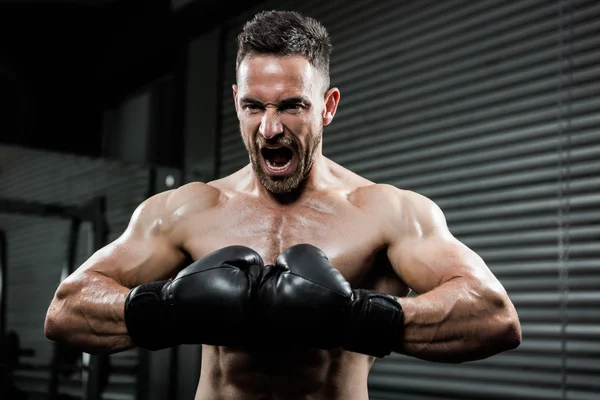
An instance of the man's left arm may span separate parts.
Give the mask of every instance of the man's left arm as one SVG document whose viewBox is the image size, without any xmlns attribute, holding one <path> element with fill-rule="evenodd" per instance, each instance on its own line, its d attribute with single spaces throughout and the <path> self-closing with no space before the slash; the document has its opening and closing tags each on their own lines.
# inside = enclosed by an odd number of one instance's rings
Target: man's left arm
<svg viewBox="0 0 600 400">
<path fill-rule="evenodd" d="M 395 208 L 399 215 L 390 219 L 399 223 L 391 229 L 388 257 L 398 275 L 418 296 L 398 299 L 401 304 L 404 316 L 404 330 L 401 348 L 394 349 L 400 353 L 430 361 L 456 363 L 482 359 L 498 353 L 516 348 L 521 343 L 521 328 L 516 310 L 502 285 L 479 256 L 451 234 L 442 211 L 430 200 L 413 192 L 403 192 L 399 200 L 401 207 Z"/>
</svg>

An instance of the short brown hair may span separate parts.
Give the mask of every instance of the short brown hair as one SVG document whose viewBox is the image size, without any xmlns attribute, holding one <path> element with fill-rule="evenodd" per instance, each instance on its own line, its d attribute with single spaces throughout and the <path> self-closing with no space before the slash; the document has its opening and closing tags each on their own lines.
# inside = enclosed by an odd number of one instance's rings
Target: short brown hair
<svg viewBox="0 0 600 400">
<path fill-rule="evenodd" d="M 237 39 L 238 48 L 236 60 L 236 71 L 246 56 L 259 55 L 294 56 L 303 56 L 318 70 L 323 74 L 326 90 L 330 83 L 329 72 L 330 58 L 332 46 L 328 31 L 321 23 L 312 18 L 293 11 L 264 11 L 257 14 L 245 24 Z"/>
</svg>

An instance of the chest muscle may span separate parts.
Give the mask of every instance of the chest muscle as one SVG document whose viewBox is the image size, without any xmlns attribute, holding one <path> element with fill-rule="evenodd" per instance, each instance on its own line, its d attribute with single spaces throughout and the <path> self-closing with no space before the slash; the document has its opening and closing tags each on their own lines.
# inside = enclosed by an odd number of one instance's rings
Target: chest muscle
<svg viewBox="0 0 600 400">
<path fill-rule="evenodd" d="M 252 248 L 262 256 L 265 264 L 273 264 L 280 253 L 291 246 L 302 243 L 308 243 L 318 247 L 325 252 L 334 265 L 352 285 L 356 284 L 373 269 L 375 263 L 385 263 L 386 259 L 381 257 L 382 240 L 376 223 L 365 213 L 353 205 L 340 203 L 314 204 L 307 206 L 284 207 L 280 209 L 275 209 L 256 204 L 231 200 L 203 217 L 192 229 L 194 217 L 188 223 L 189 229 L 186 249 L 195 260 L 215 250 L 230 245 L 243 245 Z M 384 270 L 385 266 L 377 265 Z"/>
</svg>

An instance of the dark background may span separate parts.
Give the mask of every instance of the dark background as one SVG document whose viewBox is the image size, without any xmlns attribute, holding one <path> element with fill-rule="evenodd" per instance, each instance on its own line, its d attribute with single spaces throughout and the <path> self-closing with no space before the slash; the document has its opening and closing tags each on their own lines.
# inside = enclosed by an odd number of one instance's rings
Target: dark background
<svg viewBox="0 0 600 400">
<path fill-rule="evenodd" d="M 161 0 L 47 1 L 0 1 L 0 104 L 1 114 L 0 139 L 3 143 L 97 157 L 103 156 L 103 112 L 116 105 L 129 95 L 168 76 L 171 93 L 171 112 L 162 112 L 157 123 L 169 126 L 170 138 L 162 142 L 181 142 L 182 101 L 185 88 L 181 83 L 185 78 L 185 58 L 188 41 L 220 25 L 228 16 L 233 15 L 250 6 L 253 2 L 202 0 L 191 2 L 174 2 Z M 166 165 L 182 167 L 182 147 L 173 145 L 170 151 L 158 150 L 149 156 L 153 161 Z"/>
</svg>

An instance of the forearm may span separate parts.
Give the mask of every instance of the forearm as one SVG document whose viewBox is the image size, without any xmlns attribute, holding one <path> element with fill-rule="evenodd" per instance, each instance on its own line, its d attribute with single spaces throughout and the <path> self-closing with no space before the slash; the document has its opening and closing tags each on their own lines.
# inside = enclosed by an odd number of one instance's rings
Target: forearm
<svg viewBox="0 0 600 400">
<path fill-rule="evenodd" d="M 45 323 L 46 336 L 51 340 L 63 342 L 88 353 L 114 353 L 134 347 L 128 335 L 124 320 L 124 302 L 129 290 L 110 278 L 95 272 L 87 271 L 70 277 L 61 284 L 50 306 Z"/>
<path fill-rule="evenodd" d="M 448 282 L 429 292 L 413 298 L 400 299 L 404 314 L 404 334 L 402 346 L 398 351 L 404 354 L 430 361 L 455 363 L 482 359 L 517 346 L 520 341 L 520 330 L 512 304 L 501 293 L 472 284 L 467 280 L 458 278 Z"/>
</svg>

